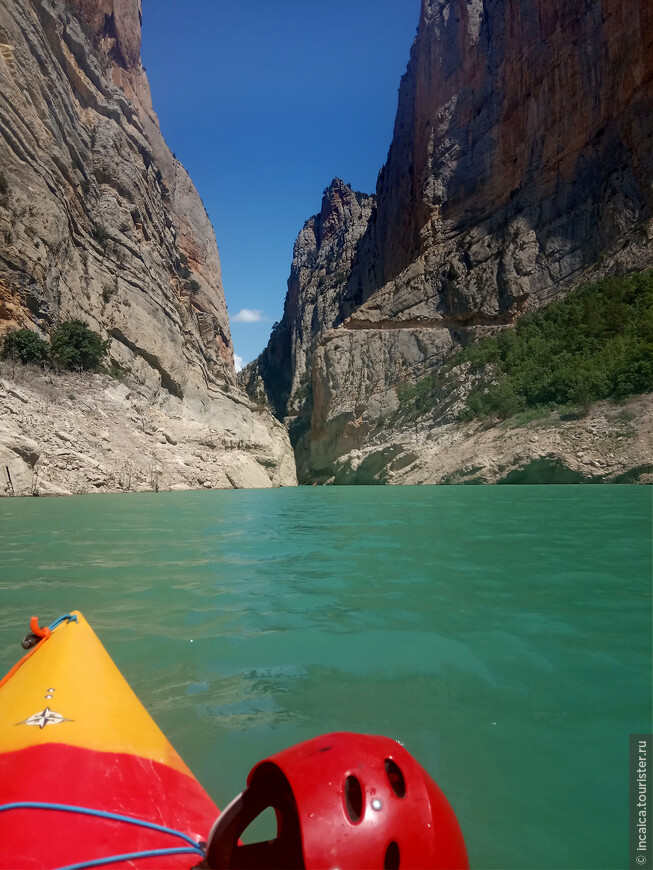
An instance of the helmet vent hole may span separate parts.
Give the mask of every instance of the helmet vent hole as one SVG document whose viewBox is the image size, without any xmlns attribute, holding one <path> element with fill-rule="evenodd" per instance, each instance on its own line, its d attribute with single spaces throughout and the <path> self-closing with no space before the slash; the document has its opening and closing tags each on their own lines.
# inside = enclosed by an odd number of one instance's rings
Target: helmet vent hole
<svg viewBox="0 0 653 870">
<path fill-rule="evenodd" d="M 398 765 L 392 759 L 385 759 L 385 770 L 392 790 L 397 797 L 404 798 L 406 793 L 406 785 L 404 777 Z"/>
<path fill-rule="evenodd" d="M 398 844 L 396 842 L 392 841 L 387 848 L 384 859 L 384 870 L 399 870 L 400 866 L 400 852 Z"/>
<path fill-rule="evenodd" d="M 352 823 L 356 824 L 360 821 L 363 809 L 363 796 L 361 786 L 358 780 L 355 776 L 351 775 L 346 778 L 345 785 L 345 802 L 347 814 Z"/>
</svg>

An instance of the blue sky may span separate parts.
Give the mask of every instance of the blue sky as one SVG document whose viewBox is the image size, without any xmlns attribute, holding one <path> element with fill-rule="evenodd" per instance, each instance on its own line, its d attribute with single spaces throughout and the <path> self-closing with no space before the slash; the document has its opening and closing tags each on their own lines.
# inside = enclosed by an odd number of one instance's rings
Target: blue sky
<svg viewBox="0 0 653 870">
<path fill-rule="evenodd" d="M 400 78 L 406 68 L 419 17 L 420 0 L 156 0 L 143 0 L 143 57 L 164 136 L 193 179 L 216 230 L 235 352 L 246 362 L 256 357 L 266 344 L 273 321 L 281 318 L 295 239 L 305 220 L 319 210 L 323 190 L 336 175 L 364 192 L 373 192 L 391 140 Z"/>
</svg>

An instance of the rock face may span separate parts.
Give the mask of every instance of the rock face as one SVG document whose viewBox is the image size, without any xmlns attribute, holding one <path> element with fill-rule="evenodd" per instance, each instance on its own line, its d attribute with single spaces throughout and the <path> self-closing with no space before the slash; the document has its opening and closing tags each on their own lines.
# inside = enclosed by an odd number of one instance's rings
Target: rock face
<svg viewBox="0 0 653 870">
<path fill-rule="evenodd" d="M 378 184 L 379 214 L 371 232 L 372 281 L 364 287 L 366 297 L 380 289 L 385 292 L 359 319 L 374 319 L 382 314 L 403 319 L 437 317 L 476 322 L 514 315 L 532 300 L 547 297 L 553 285 L 568 281 L 645 218 L 650 217 L 653 158 L 651 131 L 653 16 L 650 5 L 639 0 L 609 0 L 595 5 L 576 0 L 566 4 L 532 0 L 424 0 L 418 33 L 401 86 L 393 142 Z M 406 282 L 405 270 L 419 263 L 417 309 L 396 293 Z"/>
<path fill-rule="evenodd" d="M 29 326 L 46 335 L 60 321 L 79 317 L 110 340 L 109 360 L 153 390 L 161 387 L 195 414 L 214 407 L 216 419 L 231 390 L 243 420 L 243 437 L 248 438 L 256 413 L 236 388 L 233 352 L 214 231 L 199 196 L 187 174 L 165 144 L 151 102 L 148 82 L 140 60 L 141 0 L 0 0 L 0 337 L 11 328 Z M 286 438 L 269 420 L 269 431 L 288 447 Z"/>
<path fill-rule="evenodd" d="M 618 483 L 653 483 L 651 448 L 653 436 L 653 393 L 631 398 L 622 404 L 599 401 L 581 416 L 552 411 L 528 423 L 520 423 L 519 418 L 491 425 L 484 421 L 458 422 L 456 412 L 463 407 L 459 397 L 449 396 L 429 412 L 414 420 L 402 414 L 390 427 L 379 422 L 362 446 L 343 453 L 333 464 L 330 484 L 417 484 Z"/>
<path fill-rule="evenodd" d="M 264 488 L 289 484 L 295 480 L 294 462 L 283 426 L 263 411 L 254 412 L 243 397 L 220 395 L 205 406 L 191 407 L 162 388 L 156 388 L 128 379 L 120 383 L 102 374 L 44 374 L 39 370 L 0 362 L 0 495 L 44 495 L 226 488 Z"/>
<path fill-rule="evenodd" d="M 259 358 L 245 369 L 239 378 L 252 398 L 260 402 L 269 401 L 278 419 L 286 419 L 296 451 L 306 450 L 309 446 L 305 437 L 310 427 L 310 416 L 313 405 L 311 375 L 314 351 L 318 340 L 326 330 L 339 325 L 350 314 L 358 300 L 350 294 L 347 279 L 351 271 L 359 242 L 366 231 L 375 205 L 374 197 L 355 192 L 340 179 L 334 179 L 324 193 L 320 212 L 306 222 L 295 243 L 283 318 L 275 326 L 268 345 Z"/>
<path fill-rule="evenodd" d="M 397 408 L 396 385 L 417 379 L 443 362 L 453 349 L 515 321 L 521 313 L 537 307 L 589 277 L 613 270 L 632 271 L 653 263 L 653 7 L 644 0 L 606 0 L 598 5 L 575 0 L 565 4 L 534 0 L 423 0 L 418 32 L 402 83 L 392 145 L 377 185 L 376 204 L 338 295 L 354 304 L 349 317 L 313 338 L 311 451 L 299 463 L 304 479 L 328 476 L 349 451 L 362 449 L 383 430 L 391 440 L 385 421 Z"/>
</svg>

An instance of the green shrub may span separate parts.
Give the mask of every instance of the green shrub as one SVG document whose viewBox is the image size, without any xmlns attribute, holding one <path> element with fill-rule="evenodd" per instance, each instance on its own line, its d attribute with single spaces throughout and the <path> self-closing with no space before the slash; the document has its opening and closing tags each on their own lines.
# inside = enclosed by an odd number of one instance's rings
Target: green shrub
<svg viewBox="0 0 653 870">
<path fill-rule="evenodd" d="M 469 418 L 482 417 L 496 417 L 500 419 L 506 419 L 525 410 L 526 404 L 524 397 L 517 392 L 508 378 L 502 377 L 498 383 L 484 389 L 476 389 L 471 392 L 466 403 L 468 413 L 462 416 Z"/>
<path fill-rule="evenodd" d="M 197 293 L 201 288 L 200 284 L 197 280 L 193 279 L 188 281 L 185 286 L 188 291 L 192 294 Z"/>
<path fill-rule="evenodd" d="M 109 341 L 103 341 L 100 335 L 89 328 L 87 323 L 74 319 L 60 324 L 51 335 L 51 354 L 54 361 L 62 367 L 74 370 L 94 370 L 99 367 L 109 345 Z"/>
<path fill-rule="evenodd" d="M 455 368 L 467 362 L 471 373 L 481 374 L 479 382 L 468 394 L 463 419 L 490 417 L 504 419 L 531 409 L 570 406 L 586 410 L 597 400 L 616 399 L 653 390 L 653 269 L 628 277 L 608 277 L 580 289 L 534 313 L 521 318 L 516 326 L 472 345 L 456 354 L 440 372 L 433 372 L 417 383 L 399 385 L 397 391 L 401 407 L 410 404 L 415 413 L 425 413 L 438 401 L 438 378 L 447 374 L 455 380 Z"/>
<path fill-rule="evenodd" d="M 473 368 L 482 369 L 490 362 L 498 375 L 498 383 L 490 388 L 477 387 L 468 395 L 467 408 L 471 416 L 510 416 L 514 406 L 529 407 L 571 405 L 586 409 L 594 402 L 653 390 L 653 270 L 627 277 L 609 277 L 587 286 L 519 321 L 517 326 L 460 353 L 455 363 L 470 360 Z"/>
<path fill-rule="evenodd" d="M 8 334 L 4 339 L 3 348 L 3 358 L 19 359 L 23 364 L 33 363 L 38 364 L 47 362 L 50 355 L 50 350 L 47 342 L 30 329 L 24 328 Z"/>
</svg>

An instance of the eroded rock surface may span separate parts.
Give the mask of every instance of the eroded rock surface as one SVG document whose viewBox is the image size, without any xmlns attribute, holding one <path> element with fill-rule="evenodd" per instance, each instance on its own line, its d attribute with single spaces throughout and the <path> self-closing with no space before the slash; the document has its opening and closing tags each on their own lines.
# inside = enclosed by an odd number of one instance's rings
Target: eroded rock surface
<svg viewBox="0 0 653 870">
<path fill-rule="evenodd" d="M 295 242 L 283 318 L 275 326 L 267 348 L 255 362 L 249 366 L 241 377 L 253 397 L 263 388 L 278 417 L 299 413 L 306 408 L 312 360 L 316 342 L 324 331 L 340 324 L 360 300 L 348 296 L 346 283 L 352 268 L 359 241 L 366 231 L 375 205 L 375 198 L 355 191 L 337 177 L 324 192 L 320 211 L 306 222 Z"/>
<path fill-rule="evenodd" d="M 653 442 L 653 395 L 648 394 L 621 404 L 599 402 L 582 418 L 565 418 L 554 412 L 539 420 L 520 425 L 510 422 L 498 424 L 442 422 L 427 418 L 412 426 L 398 426 L 389 438 L 387 433 L 373 435 L 362 449 L 353 449 L 339 458 L 329 482 L 337 484 L 504 484 L 623 483 L 653 483 L 653 464 L 651 450 Z"/>
<path fill-rule="evenodd" d="M 544 0 L 423 0 L 418 32 L 401 88 L 392 145 L 377 185 L 376 203 L 339 287 L 330 294 L 354 304 L 343 321 L 323 320 L 319 336 L 311 335 L 313 408 L 310 447 L 297 456 L 302 478 L 322 477 L 353 449 L 366 449 L 372 436 L 394 440 L 386 419 L 396 406 L 396 385 L 414 381 L 438 366 L 456 348 L 499 329 L 587 279 L 608 273 L 637 271 L 653 264 L 653 6 L 643 0 L 555 3 Z M 280 364 L 293 370 L 293 354 L 281 356 Z M 308 280 L 305 295 L 315 291 Z"/>
<path fill-rule="evenodd" d="M 311 449 L 307 440 L 313 403 L 311 377 L 313 358 L 317 344 L 324 331 L 340 324 L 350 314 L 358 300 L 349 294 L 347 279 L 351 271 L 360 239 L 366 231 L 375 205 L 375 198 L 354 191 L 337 177 L 325 190 L 320 211 L 306 222 L 295 243 L 283 318 L 275 326 L 268 345 L 259 358 L 241 373 L 240 380 L 253 400 L 269 402 L 278 418 L 286 420 L 297 453 Z"/>
<path fill-rule="evenodd" d="M 233 352 L 214 231 L 199 196 L 187 174 L 165 144 L 152 106 L 148 81 L 140 60 L 141 2 L 133 0 L 0 0 L 0 337 L 10 329 L 27 326 L 47 335 L 60 321 L 78 317 L 110 340 L 109 360 L 154 391 L 160 388 L 180 401 L 192 420 L 198 409 L 210 407 L 209 416 L 219 422 L 221 410 L 232 401 L 221 388 L 232 386 L 234 406 L 226 416 L 236 418 L 248 403 L 236 387 Z M 266 424 L 281 453 L 290 451 L 287 437 L 268 416 Z"/>
<path fill-rule="evenodd" d="M 294 463 L 282 424 L 269 418 L 267 412 L 255 409 L 231 387 L 231 394 L 216 393 L 208 402 L 191 407 L 162 388 L 154 388 L 130 379 L 120 382 L 103 375 L 45 374 L 37 369 L 4 363 L 0 365 L 0 495 L 50 495 L 227 488 L 264 488 L 296 484 Z"/>
</svg>

